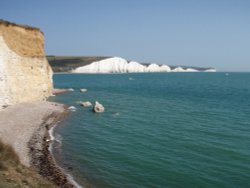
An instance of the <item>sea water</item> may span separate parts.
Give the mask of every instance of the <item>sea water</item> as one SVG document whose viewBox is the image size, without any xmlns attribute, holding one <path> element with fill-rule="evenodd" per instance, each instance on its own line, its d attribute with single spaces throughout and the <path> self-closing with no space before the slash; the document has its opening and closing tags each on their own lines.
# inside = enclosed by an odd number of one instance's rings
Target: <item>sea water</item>
<svg viewBox="0 0 250 188">
<path fill-rule="evenodd" d="M 239 188 L 250 187 L 250 73 L 148 73 L 145 74 L 54 74 L 54 83 L 56 88 L 73 88 L 74 91 L 50 98 L 50 100 L 67 104 L 76 107 L 76 111 L 71 114 L 55 131 L 55 137 L 60 137 L 61 143 L 55 149 L 56 160 L 82 185 L 86 187 L 109 188 L 161 188 L 189 188 L 212 188 L 234 187 Z M 91 108 L 85 108 L 79 105 L 79 101 L 98 101 L 105 106 L 105 112 L 99 114 L 93 113 Z M 80 92 L 81 87 L 89 90 L 84 93 Z"/>
</svg>

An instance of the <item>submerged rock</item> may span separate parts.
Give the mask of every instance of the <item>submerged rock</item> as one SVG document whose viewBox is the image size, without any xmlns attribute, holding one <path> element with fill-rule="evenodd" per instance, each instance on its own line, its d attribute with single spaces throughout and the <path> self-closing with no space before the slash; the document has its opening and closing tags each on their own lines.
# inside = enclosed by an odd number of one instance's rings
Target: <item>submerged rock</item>
<svg viewBox="0 0 250 188">
<path fill-rule="evenodd" d="M 76 101 L 75 103 L 79 105 L 80 105 L 84 102 L 82 101 Z"/>
<path fill-rule="evenodd" d="M 86 92 L 88 90 L 83 88 L 79 90 L 81 91 L 79 92 Z"/>
<path fill-rule="evenodd" d="M 76 111 L 76 107 L 72 106 L 71 106 L 67 108 L 69 109 L 68 110 L 72 111 Z"/>
<path fill-rule="evenodd" d="M 93 109 L 94 112 L 99 113 L 104 112 L 105 109 L 102 104 L 101 104 L 97 101 L 96 100 L 95 105 Z"/>
<path fill-rule="evenodd" d="M 75 90 L 71 88 L 65 89 L 60 89 L 54 88 L 52 92 L 52 96 L 63 94 L 67 92 L 70 92 Z"/>
<path fill-rule="evenodd" d="M 86 102 L 82 102 L 81 105 L 84 107 L 88 107 L 92 106 L 92 103 L 88 101 L 84 101 Z"/>
<path fill-rule="evenodd" d="M 129 80 L 134 80 L 134 78 L 130 77 L 129 76 Z"/>
</svg>

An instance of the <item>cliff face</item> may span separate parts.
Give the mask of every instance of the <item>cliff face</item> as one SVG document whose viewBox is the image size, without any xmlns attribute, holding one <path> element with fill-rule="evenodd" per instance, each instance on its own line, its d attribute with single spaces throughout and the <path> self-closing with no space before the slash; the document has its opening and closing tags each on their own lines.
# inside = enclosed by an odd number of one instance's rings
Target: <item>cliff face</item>
<svg viewBox="0 0 250 188">
<path fill-rule="evenodd" d="M 183 67 L 179 67 L 181 66 L 176 67 L 165 65 L 161 65 L 153 63 L 151 64 L 143 64 L 133 61 L 128 61 L 125 59 L 118 57 L 111 57 L 113 58 L 108 58 L 100 61 L 96 61 L 90 64 L 78 67 L 71 71 L 71 72 L 76 73 L 139 73 L 160 72 L 213 72 L 217 71 L 215 69 L 207 68 L 203 68 Z"/>
<path fill-rule="evenodd" d="M 52 79 L 52 71 L 49 65 L 45 56 L 44 49 L 44 38 L 43 34 L 39 29 L 33 28 L 26 26 L 22 26 L 14 24 L 0 20 L 0 108 L 6 105 L 10 105 L 23 102 L 30 102 L 44 100 L 51 95 L 53 86 Z"/>
</svg>

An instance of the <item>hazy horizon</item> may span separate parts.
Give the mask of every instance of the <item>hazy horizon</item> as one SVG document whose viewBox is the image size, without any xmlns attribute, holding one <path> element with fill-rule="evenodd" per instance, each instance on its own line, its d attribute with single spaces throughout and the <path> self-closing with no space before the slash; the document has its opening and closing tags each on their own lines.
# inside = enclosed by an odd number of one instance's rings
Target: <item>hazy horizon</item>
<svg viewBox="0 0 250 188">
<path fill-rule="evenodd" d="M 210 1 L 200 1 L 196 0 L 186 1 L 182 0 L 172 1 L 155 0 L 133 1 L 110 0 L 104 1 L 99 0 L 87 1 L 83 1 L 77 0 L 73 2 L 67 1 L 57 1 L 59 0 L 38 2 L 28 0 L 24 2 L 12 0 L 1 2 L 0 13 L 0 18 L 13 22 L 39 27 L 45 34 L 45 44 L 46 54 L 50 55 L 89 56 L 118 56 L 130 60 L 171 65 L 180 65 L 202 67 L 213 67 L 220 71 L 239 71 L 250 72 L 250 55 L 249 51 L 250 45 L 250 26 L 249 22 L 250 18 L 250 2 L 245 0 L 239 1 L 230 0 Z"/>
</svg>

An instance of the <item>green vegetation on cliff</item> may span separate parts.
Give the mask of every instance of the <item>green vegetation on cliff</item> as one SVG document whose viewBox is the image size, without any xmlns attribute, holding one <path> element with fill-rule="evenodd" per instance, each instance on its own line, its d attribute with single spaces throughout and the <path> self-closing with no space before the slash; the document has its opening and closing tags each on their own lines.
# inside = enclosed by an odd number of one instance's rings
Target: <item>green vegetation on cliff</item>
<svg viewBox="0 0 250 188">
<path fill-rule="evenodd" d="M 47 59 L 52 68 L 54 72 L 69 72 L 74 69 L 81 66 L 87 65 L 95 61 L 99 61 L 110 57 L 94 56 L 47 56 Z"/>
<path fill-rule="evenodd" d="M 17 155 L 14 151 L 10 146 L 5 144 L 0 141 L 0 188 L 21 188 L 25 187 L 30 188 L 28 187 L 37 188 L 53 188 L 57 187 L 55 186 L 47 180 L 42 177 L 35 172 L 35 171 L 30 168 L 26 167 L 21 164 Z"/>
</svg>

